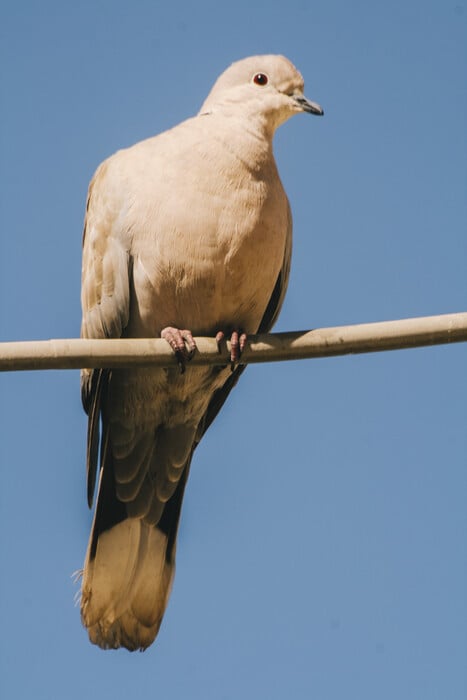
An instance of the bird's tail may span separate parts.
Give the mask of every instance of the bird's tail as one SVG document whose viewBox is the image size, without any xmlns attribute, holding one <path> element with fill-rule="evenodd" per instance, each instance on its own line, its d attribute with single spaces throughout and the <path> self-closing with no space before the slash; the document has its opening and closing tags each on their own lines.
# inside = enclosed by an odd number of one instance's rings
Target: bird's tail
<svg viewBox="0 0 467 700">
<path fill-rule="evenodd" d="M 116 497 L 111 451 L 108 449 L 100 477 L 98 500 L 83 572 L 81 599 L 81 614 L 83 623 L 88 630 L 90 640 L 104 649 L 115 649 L 123 646 L 130 650 L 144 650 L 155 640 L 167 605 L 175 570 L 176 537 L 182 500 L 189 467 L 188 462 L 175 492 L 165 505 L 163 513 L 157 525 L 148 523 L 142 518 L 128 517 L 125 505 Z"/>
</svg>

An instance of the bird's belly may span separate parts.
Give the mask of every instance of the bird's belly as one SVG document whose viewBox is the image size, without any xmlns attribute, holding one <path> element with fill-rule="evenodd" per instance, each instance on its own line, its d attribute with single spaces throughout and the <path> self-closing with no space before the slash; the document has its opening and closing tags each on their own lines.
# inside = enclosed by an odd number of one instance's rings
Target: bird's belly
<svg viewBox="0 0 467 700">
<path fill-rule="evenodd" d="M 191 230 L 175 232 L 171 243 L 152 247 L 149 255 L 142 253 L 134 257 L 131 320 L 127 335 L 140 336 L 158 336 L 163 328 L 170 326 L 189 329 L 196 335 L 211 335 L 220 330 L 226 331 L 240 329 L 250 333 L 256 332 L 267 306 L 283 263 L 287 232 L 287 220 L 269 222 L 265 211 L 265 217 L 251 226 L 231 231 L 221 225 L 199 235 Z"/>
<path fill-rule="evenodd" d="M 163 425 L 169 428 L 184 424 L 196 427 L 206 411 L 213 392 L 224 384 L 231 372 L 230 367 L 188 366 L 182 375 L 178 367 L 172 369 L 144 368 L 113 371 L 109 397 L 109 418 L 112 424 L 120 430 L 130 426 L 138 426 L 138 431 L 153 430 L 155 425 Z"/>
<path fill-rule="evenodd" d="M 131 313 L 131 318 L 140 322 L 138 326 L 134 325 L 132 335 L 140 335 L 144 330 L 144 335 L 158 336 L 164 327 L 171 326 L 190 329 L 195 335 L 212 334 L 219 330 L 239 328 L 248 332 L 255 332 L 261 320 L 275 284 L 280 269 L 278 265 L 260 265 L 250 258 L 233 272 L 225 265 L 215 272 L 206 265 L 201 264 L 197 266 L 195 279 L 187 278 L 185 269 L 174 269 L 170 275 L 151 281 L 145 270 L 148 280 L 146 285 L 139 286 L 135 294 L 135 302 L 139 311 L 135 314 Z"/>
</svg>

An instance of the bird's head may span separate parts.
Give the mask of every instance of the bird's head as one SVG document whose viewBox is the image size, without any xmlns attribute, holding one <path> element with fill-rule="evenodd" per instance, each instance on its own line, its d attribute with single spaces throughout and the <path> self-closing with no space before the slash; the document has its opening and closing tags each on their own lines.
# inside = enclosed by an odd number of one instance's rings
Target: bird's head
<svg viewBox="0 0 467 700">
<path fill-rule="evenodd" d="M 320 105 L 307 99 L 304 95 L 304 82 L 300 73 L 288 59 L 279 55 L 265 55 L 250 57 L 234 63 L 218 78 L 201 109 L 200 114 L 217 112 L 245 114 L 250 117 L 257 115 L 265 118 L 272 131 L 293 115 L 302 112 L 323 116 L 323 110 Z"/>
</svg>

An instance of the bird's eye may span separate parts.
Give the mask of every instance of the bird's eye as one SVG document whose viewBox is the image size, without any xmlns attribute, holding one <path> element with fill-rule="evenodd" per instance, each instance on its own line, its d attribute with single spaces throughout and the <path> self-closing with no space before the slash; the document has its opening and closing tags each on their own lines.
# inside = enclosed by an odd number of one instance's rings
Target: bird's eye
<svg viewBox="0 0 467 700">
<path fill-rule="evenodd" d="M 269 80 L 267 75 L 263 73 L 258 73 L 254 75 L 253 82 L 259 86 L 263 86 L 267 85 L 268 81 Z"/>
</svg>

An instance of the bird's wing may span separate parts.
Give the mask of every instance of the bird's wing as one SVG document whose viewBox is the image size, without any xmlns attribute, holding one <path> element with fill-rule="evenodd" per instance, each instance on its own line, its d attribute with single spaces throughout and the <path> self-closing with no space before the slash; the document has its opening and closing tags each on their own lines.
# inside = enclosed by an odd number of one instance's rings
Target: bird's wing
<svg viewBox="0 0 467 700">
<path fill-rule="evenodd" d="M 287 234 L 282 267 L 279 274 L 274 288 L 268 304 L 258 329 L 257 333 L 266 333 L 273 327 L 279 315 L 285 296 L 288 284 L 291 263 L 292 247 L 292 216 L 290 206 L 287 200 Z"/>
<path fill-rule="evenodd" d="M 89 186 L 83 238 L 82 284 L 81 299 L 83 313 L 81 331 L 81 338 L 117 338 L 121 336 L 129 317 L 130 291 L 129 283 L 131 262 L 129 248 L 124 236 L 118 235 L 118 230 L 114 223 L 114 210 L 105 185 L 108 165 L 105 161 L 97 171 Z M 91 506 L 97 471 L 99 440 L 99 426 L 102 394 L 108 382 L 109 371 L 84 369 L 81 373 L 81 394 L 83 406 L 88 416 L 87 471 L 88 501 Z"/>
</svg>

